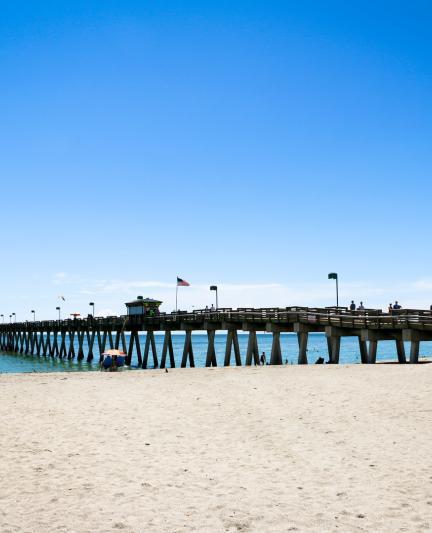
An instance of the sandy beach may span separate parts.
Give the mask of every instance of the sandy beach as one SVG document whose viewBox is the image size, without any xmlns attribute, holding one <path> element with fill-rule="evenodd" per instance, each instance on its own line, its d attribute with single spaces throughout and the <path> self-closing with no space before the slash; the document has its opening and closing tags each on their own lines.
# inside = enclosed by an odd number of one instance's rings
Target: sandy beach
<svg viewBox="0 0 432 533">
<path fill-rule="evenodd" d="M 357 366 L 275 367 L 139 371 L 118 373 L 76 373 L 0 375 L 0 472 L 0 532 L 12 532 L 191 532 L 379 531 L 430 531 L 432 527 L 432 365 L 404 366 L 391 365 Z"/>
</svg>

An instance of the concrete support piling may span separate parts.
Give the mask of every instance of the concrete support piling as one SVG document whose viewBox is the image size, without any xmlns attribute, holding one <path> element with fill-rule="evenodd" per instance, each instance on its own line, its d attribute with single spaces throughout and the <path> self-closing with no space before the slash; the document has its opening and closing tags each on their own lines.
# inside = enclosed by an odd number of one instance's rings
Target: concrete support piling
<svg viewBox="0 0 432 533">
<path fill-rule="evenodd" d="M 234 354 L 235 362 L 236 366 L 241 366 L 242 364 L 240 351 L 238 337 L 238 333 L 235 325 L 227 323 L 222 323 L 221 327 L 227 331 L 226 347 L 225 350 L 224 366 L 231 366 L 231 359 L 232 351 L 234 348 Z"/>
<path fill-rule="evenodd" d="M 250 331 L 249 334 L 247 350 L 246 355 L 246 359 L 245 363 L 247 367 L 252 365 L 252 357 L 254 360 L 254 365 L 260 365 L 258 347 L 256 331 Z"/>
<path fill-rule="evenodd" d="M 195 366 L 193 350 L 192 339 L 192 330 L 187 329 L 185 335 L 185 340 L 183 354 L 181 364 L 181 368 L 185 368 L 187 365 L 188 359 L 189 361 L 190 368 Z"/>
<path fill-rule="evenodd" d="M 175 368 L 175 363 L 173 346 L 172 341 L 172 333 L 170 329 L 165 331 L 163 348 L 162 352 L 160 368 L 166 368 L 166 359 L 168 353 L 170 362 L 170 368 Z"/>
<path fill-rule="evenodd" d="M 274 331 L 272 334 L 273 338 L 272 339 L 272 344 L 270 360 L 270 364 L 273 365 L 283 365 L 282 356 L 280 341 L 280 332 L 278 332 Z"/>
</svg>

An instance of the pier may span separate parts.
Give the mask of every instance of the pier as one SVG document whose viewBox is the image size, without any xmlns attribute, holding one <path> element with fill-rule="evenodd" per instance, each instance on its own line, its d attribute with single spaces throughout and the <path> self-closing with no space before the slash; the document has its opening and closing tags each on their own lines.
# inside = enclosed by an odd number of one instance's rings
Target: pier
<svg viewBox="0 0 432 533">
<path fill-rule="evenodd" d="M 271 365 L 280 365 L 284 362 L 279 335 L 284 332 L 296 333 L 298 340 L 298 364 L 310 364 L 307 354 L 309 334 L 315 332 L 326 333 L 329 363 L 338 365 L 342 337 L 353 336 L 358 338 L 361 363 L 374 364 L 376 360 L 378 342 L 384 340 L 395 341 L 395 359 L 400 363 L 418 363 L 420 342 L 432 340 L 432 312 L 420 310 L 399 310 L 389 314 L 376 310 L 354 311 L 338 308 L 318 308 L 290 307 L 288 308 L 240 309 L 197 310 L 193 312 L 180 311 L 171 313 L 160 313 L 154 316 L 133 315 L 109 317 L 94 317 L 30 322 L 5 323 L 0 325 L 0 349 L 6 352 L 91 361 L 96 357 L 100 359 L 102 353 L 107 349 L 120 349 L 127 354 L 126 363 L 130 365 L 135 348 L 139 367 L 146 369 L 149 365 L 149 357 L 154 368 L 175 367 L 172 332 L 185 332 L 185 338 L 180 367 L 195 367 L 192 335 L 192 331 L 206 331 L 208 342 L 206 366 L 217 366 L 215 347 L 215 335 L 217 331 L 227 332 L 224 366 L 259 364 L 259 349 L 256 332 L 266 331 L 272 334 Z M 246 354 L 240 354 L 238 331 L 249 333 Z M 156 349 L 155 332 L 164 332 L 163 351 L 158 354 Z M 139 331 L 145 332 L 145 345 L 141 345 Z M 409 355 L 405 353 L 405 341 L 410 343 Z M 129 333 L 128 343 L 125 333 Z"/>
</svg>

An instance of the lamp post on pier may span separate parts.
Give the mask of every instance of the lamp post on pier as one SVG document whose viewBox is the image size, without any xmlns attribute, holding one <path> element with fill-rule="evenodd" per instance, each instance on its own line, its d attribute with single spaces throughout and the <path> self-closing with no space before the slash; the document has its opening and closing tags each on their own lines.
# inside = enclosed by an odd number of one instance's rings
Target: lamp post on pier
<svg viewBox="0 0 432 533">
<path fill-rule="evenodd" d="M 336 283 L 336 306 L 338 309 L 339 305 L 339 301 L 338 284 L 338 274 L 334 272 L 328 274 L 328 279 L 334 279 Z"/>
<path fill-rule="evenodd" d="M 2 319 L 3 324 L 4 322 L 4 314 L 2 314 L 0 315 Z"/>
<path fill-rule="evenodd" d="M 10 321 L 11 324 L 12 322 L 12 314 L 9 315 Z"/>
<path fill-rule="evenodd" d="M 33 315 L 33 320 L 35 323 L 35 310 L 31 310 L 31 312 Z"/>
<path fill-rule="evenodd" d="M 211 287 L 210 285 L 210 291 L 215 291 L 216 295 L 216 311 L 218 308 L 218 287 L 216 285 L 212 285 Z"/>
<path fill-rule="evenodd" d="M 14 316 L 14 321 L 16 324 L 16 313 L 14 312 L 13 311 L 12 316 Z"/>
<path fill-rule="evenodd" d="M 58 312 L 58 319 L 60 322 L 60 316 L 61 310 L 60 306 L 57 306 L 56 309 Z"/>
<path fill-rule="evenodd" d="M 93 313 L 93 319 L 95 316 L 95 309 L 94 305 L 95 306 L 94 302 L 90 302 L 89 305 L 90 306 L 92 307 Z"/>
</svg>

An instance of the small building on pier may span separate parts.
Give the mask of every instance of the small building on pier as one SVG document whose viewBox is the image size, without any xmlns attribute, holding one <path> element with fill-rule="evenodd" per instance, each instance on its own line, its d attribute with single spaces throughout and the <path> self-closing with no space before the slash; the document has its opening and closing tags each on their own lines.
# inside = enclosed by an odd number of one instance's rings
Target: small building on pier
<svg viewBox="0 0 432 533">
<path fill-rule="evenodd" d="M 159 314 L 159 308 L 163 301 L 156 300 L 151 298 L 143 298 L 142 296 L 138 296 L 136 300 L 129 302 L 125 304 L 127 308 L 127 314 L 131 316 L 139 315 L 152 316 Z"/>
</svg>

